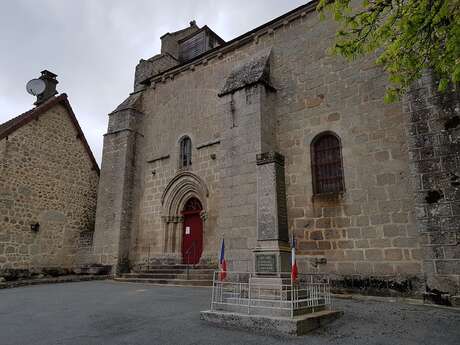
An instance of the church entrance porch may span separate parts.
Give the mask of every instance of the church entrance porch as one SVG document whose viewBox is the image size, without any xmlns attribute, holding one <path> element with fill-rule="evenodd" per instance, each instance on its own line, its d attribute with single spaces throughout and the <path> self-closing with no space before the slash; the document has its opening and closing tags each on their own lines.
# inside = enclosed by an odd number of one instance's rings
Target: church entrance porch
<svg viewBox="0 0 460 345">
<path fill-rule="evenodd" d="M 193 197 L 186 202 L 186 203 L 182 212 L 183 220 L 182 243 L 182 262 L 185 264 L 198 264 L 200 260 L 203 248 L 203 221 L 201 216 L 202 206 L 199 200 Z"/>
<path fill-rule="evenodd" d="M 183 265 L 185 264 L 190 265 L 205 264 L 202 257 L 206 257 L 206 248 L 204 238 L 207 231 L 207 200 L 209 193 L 205 183 L 196 175 L 188 171 L 182 171 L 175 176 L 168 184 L 165 189 L 161 198 L 162 208 L 163 244 L 163 253 L 156 253 L 154 261 L 158 263 Z"/>
</svg>

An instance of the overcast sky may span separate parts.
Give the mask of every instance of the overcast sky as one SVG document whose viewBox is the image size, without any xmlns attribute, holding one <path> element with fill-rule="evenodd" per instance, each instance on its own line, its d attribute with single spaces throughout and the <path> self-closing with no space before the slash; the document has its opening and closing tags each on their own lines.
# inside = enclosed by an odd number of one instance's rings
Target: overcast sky
<svg viewBox="0 0 460 345">
<path fill-rule="evenodd" d="M 141 58 L 149 58 L 160 51 L 160 36 L 165 33 L 175 31 L 188 26 L 190 21 L 195 19 L 200 27 L 206 24 L 227 41 L 309 1 L 306 0 L 129 0 L 15 0 L 2 2 L 0 17 L 0 42 L 1 46 L 0 63 L 0 124 L 33 107 L 34 97 L 26 93 L 25 86 L 28 80 L 39 77 L 40 71 L 47 69 L 59 75 L 58 91 L 67 93 L 74 111 L 97 160 L 101 161 L 103 135 L 106 131 L 109 112 L 125 99 L 132 90 L 135 66 Z"/>
</svg>

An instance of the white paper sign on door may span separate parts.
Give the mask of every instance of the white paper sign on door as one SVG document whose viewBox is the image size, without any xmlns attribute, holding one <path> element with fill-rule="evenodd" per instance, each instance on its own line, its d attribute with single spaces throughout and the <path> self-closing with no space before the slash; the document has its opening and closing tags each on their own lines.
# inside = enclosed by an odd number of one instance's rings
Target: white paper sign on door
<svg viewBox="0 0 460 345">
<path fill-rule="evenodd" d="M 185 230 L 185 234 L 188 235 L 190 235 L 191 231 L 191 228 L 188 226 L 186 226 Z"/>
</svg>

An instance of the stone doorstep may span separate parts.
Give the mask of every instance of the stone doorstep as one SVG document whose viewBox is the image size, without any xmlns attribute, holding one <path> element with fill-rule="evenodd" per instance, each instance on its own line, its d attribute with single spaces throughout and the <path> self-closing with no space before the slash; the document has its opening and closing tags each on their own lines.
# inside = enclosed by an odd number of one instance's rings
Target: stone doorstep
<svg viewBox="0 0 460 345">
<path fill-rule="evenodd" d="M 70 276 L 65 276 L 46 278 L 42 278 L 12 281 L 0 282 L 0 289 L 20 287 L 33 285 L 50 284 L 60 283 L 77 282 L 96 280 L 107 280 L 113 277 L 109 275 L 80 275 L 82 276 L 76 275 L 72 275 Z"/>
<path fill-rule="evenodd" d="M 211 311 L 209 310 L 200 312 L 200 318 L 214 325 L 226 328 L 239 329 L 244 329 L 258 333 L 274 335 L 299 336 L 304 335 L 312 331 L 333 321 L 344 314 L 342 311 L 336 311 L 326 310 L 308 314 L 291 317 L 280 317 L 256 315 L 251 315 L 219 311 Z"/>
</svg>

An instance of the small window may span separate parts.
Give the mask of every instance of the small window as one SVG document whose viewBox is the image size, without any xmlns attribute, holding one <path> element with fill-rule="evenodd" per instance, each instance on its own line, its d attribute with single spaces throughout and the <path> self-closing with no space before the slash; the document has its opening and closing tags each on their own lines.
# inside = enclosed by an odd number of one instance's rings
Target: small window
<svg viewBox="0 0 460 345">
<path fill-rule="evenodd" d="M 341 145 L 339 137 L 330 132 L 326 132 L 317 136 L 313 141 L 311 146 L 312 164 L 313 186 L 314 194 L 337 193 L 344 191 L 344 179 L 341 149 Z"/>
<path fill-rule="evenodd" d="M 180 144 L 180 168 L 184 168 L 188 167 L 193 163 L 191 162 L 192 146 L 191 139 L 187 136 L 186 136 L 181 139 Z"/>
</svg>

